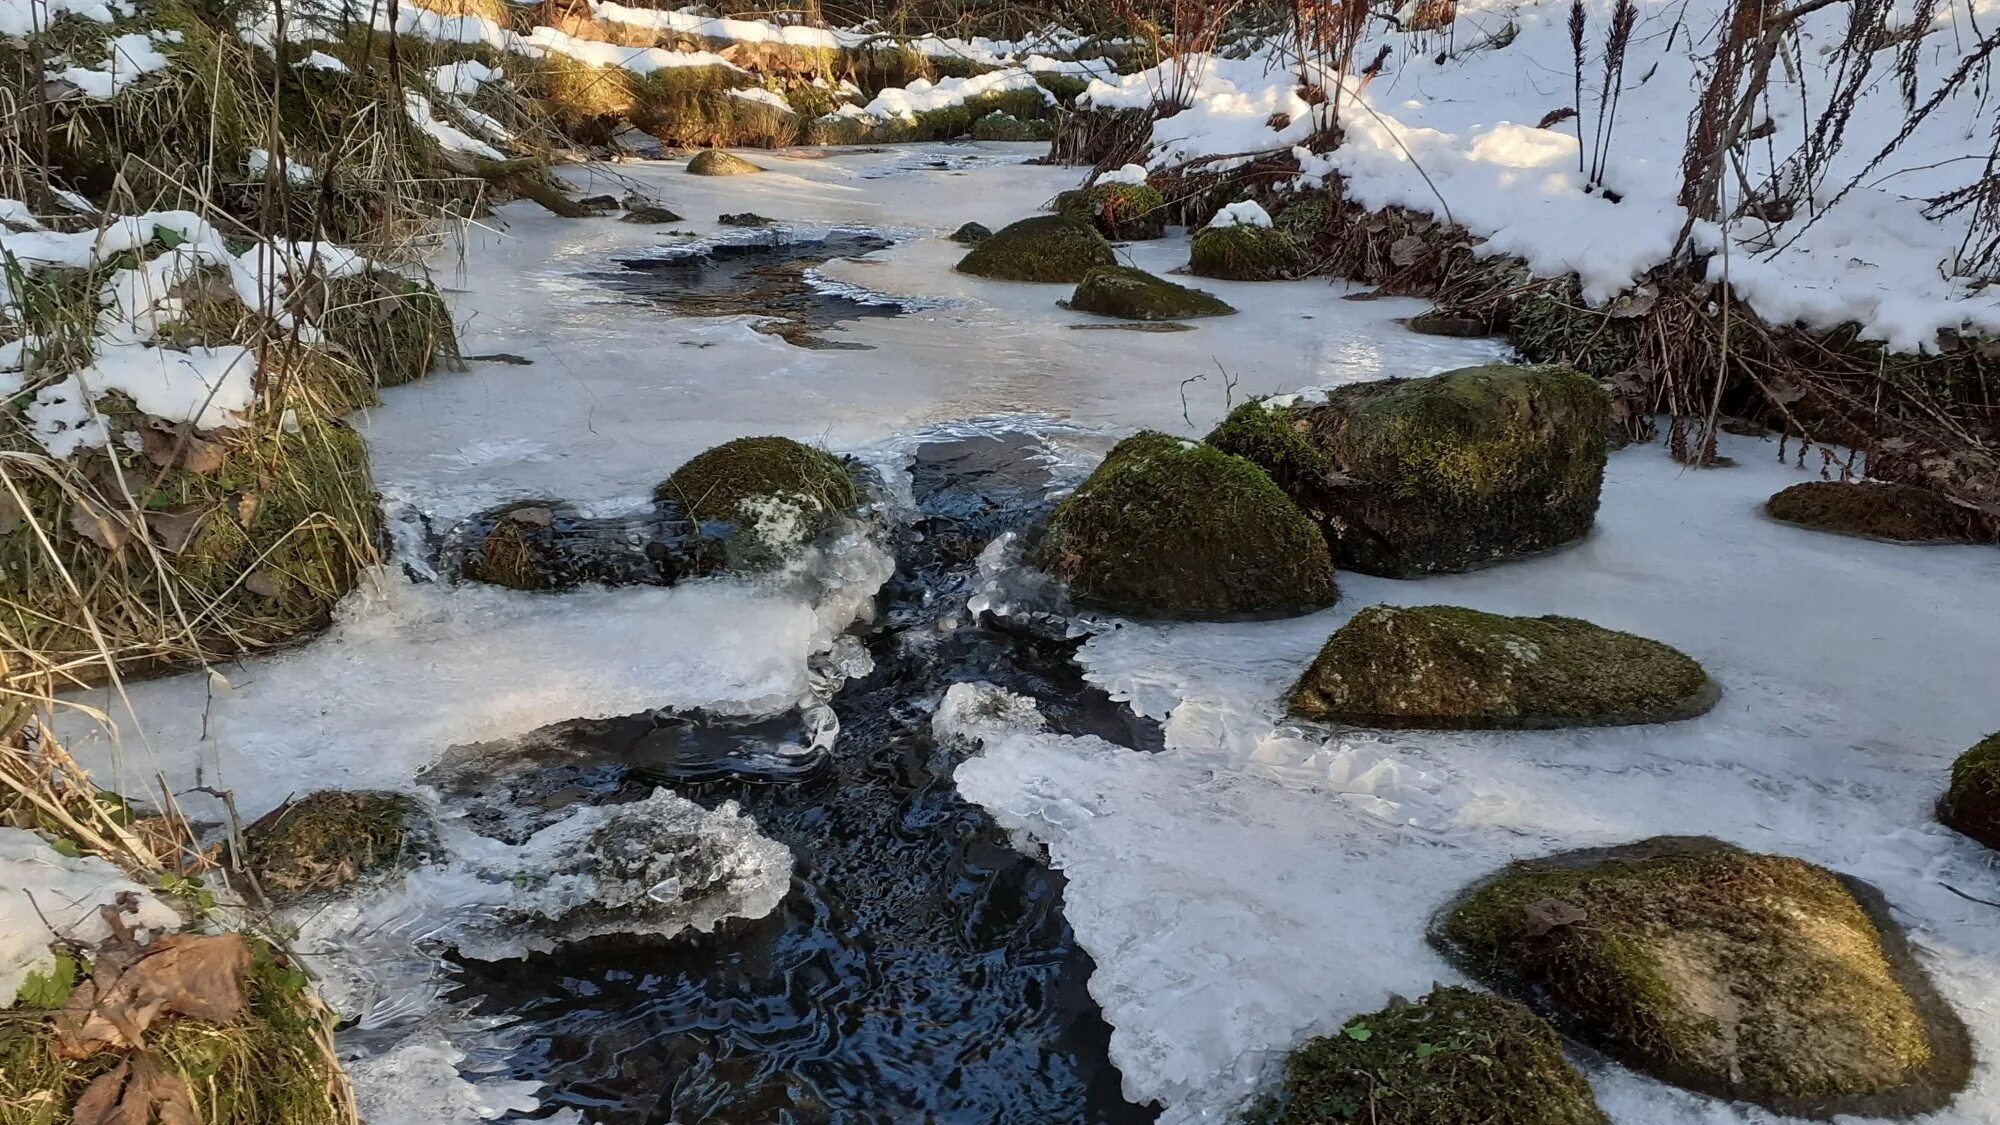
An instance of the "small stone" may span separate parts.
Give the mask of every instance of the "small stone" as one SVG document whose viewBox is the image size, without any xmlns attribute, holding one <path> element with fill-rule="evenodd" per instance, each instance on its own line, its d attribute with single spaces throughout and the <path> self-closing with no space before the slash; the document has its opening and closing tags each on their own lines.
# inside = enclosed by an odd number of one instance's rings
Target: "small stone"
<svg viewBox="0 0 2000 1125">
<path fill-rule="evenodd" d="M 965 245 L 972 245 L 983 242 L 992 237 L 993 233 L 988 227 L 976 222 L 969 222 L 964 224 L 949 237 L 951 241 Z"/>
<path fill-rule="evenodd" d="M 751 212 L 725 213 L 718 216 L 718 223 L 725 226 L 742 227 L 761 227 L 773 224 L 776 220 Z"/>
<path fill-rule="evenodd" d="M 708 149 L 696 154 L 690 161 L 686 169 L 689 174 L 711 176 L 728 176 L 750 174 L 762 172 L 763 168 L 741 157 L 720 149 Z"/>
<path fill-rule="evenodd" d="M 643 203 L 628 203 L 625 213 L 621 217 L 621 221 L 636 224 L 663 225 L 682 221 L 682 216 L 668 208 L 659 204 Z"/>
<path fill-rule="evenodd" d="M 1948 790 L 1938 805 L 1938 817 L 1943 824 L 1996 850 L 2000 850 L 2000 733 L 1995 733 L 1976 744 L 1957 759 L 1953 767 Z"/>
<path fill-rule="evenodd" d="M 1974 512 L 1937 493 L 1907 485 L 1872 481 L 1811 481 L 1788 487 L 1770 498 L 1765 509 L 1774 519 L 1818 530 L 1905 543 L 1960 543 L 1976 541 L 1978 520 Z"/>
<path fill-rule="evenodd" d="M 616 197 L 601 194 L 577 199 L 576 203 L 582 207 L 599 210 L 613 210 L 619 208 L 619 202 Z"/>
<path fill-rule="evenodd" d="M 1426 335 L 1465 338 L 1477 338 L 1493 334 L 1488 325 L 1482 318 L 1428 313 L 1408 318 L 1403 323 L 1410 331 Z"/>
<path fill-rule="evenodd" d="M 1236 309 L 1209 293 L 1173 283 L 1132 267 L 1113 266 L 1094 269 L 1081 280 L 1068 305 L 1077 311 L 1138 321 L 1161 321 L 1233 315 Z"/>
</svg>

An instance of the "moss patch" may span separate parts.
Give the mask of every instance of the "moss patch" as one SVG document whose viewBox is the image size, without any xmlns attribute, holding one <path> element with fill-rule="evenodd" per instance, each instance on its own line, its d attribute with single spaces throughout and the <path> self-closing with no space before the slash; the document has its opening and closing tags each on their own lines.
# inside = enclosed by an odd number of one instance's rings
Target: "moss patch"
<svg viewBox="0 0 2000 1125">
<path fill-rule="evenodd" d="M 552 528 L 552 513 L 546 505 L 528 504 L 501 513 L 465 562 L 462 574 L 469 579 L 523 591 L 547 591 L 570 586 Z"/>
<path fill-rule="evenodd" d="M 1564 1057 L 1556 1033 L 1546 1022 L 1518 1004 L 1463 988 L 1439 986 L 1417 1004 L 1403 1003 L 1351 1020 L 1339 1034 L 1312 1039 L 1294 1051 L 1286 1061 L 1282 1091 L 1275 1105 L 1250 1117 L 1261 1125 L 1467 1125 L 1504 1122 L 1525 1125 L 1600 1125 L 1606 1120 L 1587 1081 Z"/>
<path fill-rule="evenodd" d="M 969 222 L 964 224 L 950 235 L 950 241 L 964 245 L 975 245 L 991 238 L 994 234 L 990 229 L 977 222 Z"/>
<path fill-rule="evenodd" d="M 1365 608 L 1332 636 L 1288 697 L 1293 715 L 1378 727 L 1441 729 L 1543 728 L 1672 721 L 1707 712 L 1719 691 L 1698 663 L 1667 645 L 1568 617 L 1506 617 L 1450 605 L 1408 608 L 1377 606 Z"/>
<path fill-rule="evenodd" d="M 1337 594 L 1324 538 L 1257 466 L 1206 445 L 1148 432 L 1121 441 L 1092 476 L 1051 514 L 1046 535 L 1035 551 L 1035 564 L 1064 580 L 1081 601 L 1130 615 L 1198 619 L 1308 612 L 1331 604 Z"/>
<path fill-rule="evenodd" d="M 1597 382 L 1569 368 L 1490 365 L 1424 378 L 1359 384 L 1336 389 L 1322 405 L 1301 404 L 1272 411 L 1264 403 L 1246 403 L 1209 436 L 1219 448 L 1256 460 L 1325 528 L 1340 566 L 1391 577 L 1460 571 L 1562 545 L 1586 534 L 1594 521 L 1608 447 L 1611 404 Z"/>
<path fill-rule="evenodd" d="M 1055 209 L 1060 215 L 1095 226 L 1106 238 L 1118 241 L 1150 240 L 1164 237 L 1167 213 L 1165 200 L 1158 191 L 1144 184 L 1112 183 L 1062 193 L 1055 200 Z"/>
<path fill-rule="evenodd" d="M 456 360 L 456 339 L 449 309 L 433 284 L 378 270 L 332 282 L 327 287 L 326 308 L 319 322 L 328 339 L 348 354 L 381 388 L 413 382 L 431 371 L 441 356 Z"/>
<path fill-rule="evenodd" d="M 1992 848 L 2000 849 L 2000 733 L 1995 733 L 1976 744 L 1955 760 L 1948 789 L 1938 806 L 1938 818 L 1948 826 Z"/>
<path fill-rule="evenodd" d="M 765 169 L 743 158 L 719 149 L 708 149 L 697 154 L 689 162 L 687 170 L 690 174 L 709 176 L 727 176 L 757 173 Z"/>
<path fill-rule="evenodd" d="M 1304 245 L 1289 232 L 1279 229 L 1239 224 L 1225 227 L 1204 227 L 1195 232 L 1191 242 L 1189 271 L 1198 276 L 1228 280 L 1251 281 L 1281 280 L 1301 276 L 1310 268 L 1310 261 Z"/>
<path fill-rule="evenodd" d="M 1173 283 L 1133 267 L 1111 266 L 1095 269 L 1086 275 L 1069 301 L 1069 307 L 1078 311 L 1136 321 L 1158 321 L 1208 317 L 1234 314 L 1236 310 L 1211 294 Z"/>
<path fill-rule="evenodd" d="M 385 792 L 322 790 L 292 801 L 259 819 L 245 830 L 247 867 L 265 893 L 279 899 L 344 887 L 369 874 L 393 867 L 402 855 L 416 809 L 415 801 L 405 795 Z"/>
<path fill-rule="evenodd" d="M 1969 512 L 1937 493 L 1907 485 L 1870 481 L 1814 481 L 1793 485 L 1770 497 L 1765 509 L 1774 519 L 1820 530 L 1900 542 L 1973 542 L 1975 520 Z"/>
<path fill-rule="evenodd" d="M 675 501 L 695 519 L 742 519 L 746 505 L 776 496 L 800 496 L 829 512 L 851 511 L 859 504 L 859 494 L 846 465 L 839 457 L 788 438 L 769 436 L 740 438 L 712 448 L 685 463 L 656 489 L 656 498 Z"/>
<path fill-rule="evenodd" d="M 1009 225 L 974 247 L 957 265 L 959 272 L 1003 280 L 1060 283 L 1079 283 L 1091 269 L 1117 264 L 1111 247 L 1091 226 L 1058 215 L 1033 217 Z"/>
<path fill-rule="evenodd" d="M 1002 111 L 995 111 L 977 119 L 971 126 L 971 135 L 974 140 L 1004 142 L 1046 141 L 1052 137 L 1054 130 L 1053 123 L 1045 120 L 1023 120 Z"/>
<path fill-rule="evenodd" d="M 1941 1107 L 1966 1080 L 1971 1063 L 1964 1028 L 1938 998 L 1878 899 L 1863 886 L 1795 858 L 1748 853 L 1713 839 L 1659 838 L 1631 845 L 1520 862 L 1470 891 L 1439 918 L 1433 940 L 1464 970 L 1535 1005 L 1560 1026 L 1628 1064 L 1671 1083 L 1801 1116 L 1911 1114 Z"/>
</svg>

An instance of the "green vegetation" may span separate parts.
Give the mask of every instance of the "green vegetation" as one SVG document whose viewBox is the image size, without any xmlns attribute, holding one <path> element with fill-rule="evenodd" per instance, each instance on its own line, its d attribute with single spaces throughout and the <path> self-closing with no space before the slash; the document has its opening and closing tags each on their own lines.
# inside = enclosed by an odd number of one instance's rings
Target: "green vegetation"
<svg viewBox="0 0 2000 1125">
<path fill-rule="evenodd" d="M 1129 615 L 1191 619 L 1306 612 L 1331 604 L 1337 593 L 1324 538 L 1254 464 L 1202 444 L 1148 431 L 1120 442 L 1091 477 L 1055 509 L 1034 557 L 1035 564 L 1066 582 L 1080 601 Z"/>
<path fill-rule="evenodd" d="M 1230 315 L 1237 310 L 1209 293 L 1172 283 L 1132 267 L 1111 266 L 1094 269 L 1085 275 L 1068 303 L 1071 308 L 1079 311 L 1137 321 L 1158 321 Z"/>
<path fill-rule="evenodd" d="M 1966 542 L 1975 539 L 1976 520 L 1971 510 L 1961 507 L 1938 493 L 1902 484 L 1868 481 L 1812 481 L 1791 486 L 1770 497 L 1765 509 L 1775 519 L 1815 529 L 1900 542 Z"/>
<path fill-rule="evenodd" d="M 394 867 L 403 856 L 417 808 L 415 800 L 399 793 L 323 790 L 289 802 L 259 819 L 244 831 L 245 867 L 263 893 L 277 900 L 344 887 L 367 875 Z"/>
<path fill-rule="evenodd" d="M 1116 241 L 1152 240 L 1164 237 L 1167 214 L 1166 203 L 1158 191 L 1144 184 L 1110 183 L 1061 193 L 1055 201 L 1056 213 L 1074 220 L 1092 224 L 1108 239 Z"/>
<path fill-rule="evenodd" d="M 839 457 L 786 437 L 743 437 L 715 447 L 686 462 L 656 489 L 656 498 L 677 502 L 691 517 L 701 520 L 732 520 L 746 518 L 746 507 L 776 497 L 799 497 L 825 512 L 850 512 L 858 506 L 861 498 L 846 463 Z"/>
<path fill-rule="evenodd" d="M 1002 111 L 997 110 L 975 120 L 969 133 L 974 140 L 1004 142 L 1046 141 L 1052 137 L 1054 129 L 1053 123 L 1045 120 L 1022 120 Z"/>
<path fill-rule="evenodd" d="M 1606 1120 L 1587 1081 L 1563 1056 L 1559 1040 L 1548 1024 L 1520 1005 L 1462 988 L 1439 986 L 1417 1004 L 1402 1002 L 1350 1021 L 1338 1034 L 1311 1039 L 1287 1058 L 1281 1093 L 1274 1103 L 1247 1116 L 1256 1125 L 1466 1125 L 1504 1122 L 1513 1125 L 1602 1125 Z"/>
<path fill-rule="evenodd" d="M 1056 215 L 1031 217 L 1009 225 L 974 247 L 957 265 L 959 271 L 978 276 L 1014 281 L 1079 283 L 1091 269 L 1117 264 L 1111 246 L 1090 226 Z"/>
<path fill-rule="evenodd" d="M 1250 281 L 1282 280 L 1301 276 L 1310 270 L 1311 262 L 1305 247 L 1290 233 L 1276 228 L 1238 224 L 1224 227 L 1203 227 L 1195 232 L 1191 243 L 1190 272 L 1198 276 L 1227 280 Z"/>
<path fill-rule="evenodd" d="M 1362 610 L 1330 638 L 1288 698 L 1292 714 L 1368 726 L 1440 729 L 1538 728 L 1673 721 L 1704 713 L 1714 704 L 1718 692 L 1698 662 L 1663 644 L 1568 617 L 1506 617 L 1450 605 L 1409 608 L 1373 606 Z"/>
<path fill-rule="evenodd" d="M 328 340 L 343 351 L 360 370 L 371 375 L 379 388 L 414 382 L 433 370 L 441 356 L 456 362 L 456 338 L 449 308 L 432 283 L 409 279 L 387 270 L 376 270 L 327 284 L 326 306 L 319 323 Z"/>
<path fill-rule="evenodd" d="M 775 146 L 793 143 L 800 133 L 800 116 L 763 101 L 734 96 L 731 91 L 754 87 L 754 80 L 743 72 L 720 66 L 701 67 L 664 67 L 642 76 L 627 77 L 631 98 L 629 117 L 634 127 L 661 140 L 664 144 L 682 147 Z M 689 171 L 709 175 L 725 175 L 760 169 L 749 167 L 724 172 L 721 165 L 689 166 Z"/>
<path fill-rule="evenodd" d="M 2000 732 L 1987 737 L 1962 754 L 1954 763 L 1948 789 L 1938 805 L 1938 818 L 1948 826 L 1992 848 L 2000 849 Z"/>
</svg>

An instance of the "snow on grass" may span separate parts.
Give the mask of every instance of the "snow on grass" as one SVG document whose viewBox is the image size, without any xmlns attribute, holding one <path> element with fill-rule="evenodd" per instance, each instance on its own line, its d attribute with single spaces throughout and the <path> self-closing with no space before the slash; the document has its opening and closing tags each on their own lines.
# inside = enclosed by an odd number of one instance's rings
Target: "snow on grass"
<svg viewBox="0 0 2000 1125">
<path fill-rule="evenodd" d="M 121 893 L 131 893 L 137 900 L 136 911 L 123 919 L 128 926 L 160 932 L 179 929 L 182 920 L 174 910 L 107 861 L 95 856 L 66 856 L 55 851 L 47 839 L 19 828 L 0 827 L 0 1010 L 11 1007 L 28 976 L 50 970 L 56 962 L 49 943 L 64 939 L 93 948 L 112 934 L 98 907 L 112 905 Z"/>
<path fill-rule="evenodd" d="M 171 60 L 158 49 L 161 43 L 178 43 L 182 37 L 178 31 L 127 33 L 114 38 L 107 44 L 107 58 L 98 68 L 70 64 L 57 72 L 57 77 L 74 86 L 87 98 L 99 100 L 111 98 L 146 75 L 164 70 Z"/>
<path fill-rule="evenodd" d="M 126 0 L 0 0 L 0 37 L 16 40 L 23 40 L 50 27 L 53 20 L 65 15 L 107 24 L 120 17 L 130 17 L 134 11 L 133 5 Z"/>
<path fill-rule="evenodd" d="M 628 47 L 601 41 L 579 38 L 551 27 L 537 26 L 525 41 L 527 46 L 553 51 L 595 65 L 618 67 L 639 75 L 645 75 L 664 69 L 683 67 L 719 67 L 743 73 L 749 73 L 715 53 L 703 51 L 672 51 L 656 47 Z"/>
<path fill-rule="evenodd" d="M 795 112 L 783 96 L 773 91 L 762 88 L 730 89 L 729 96 L 768 106 L 789 114 Z"/>
<path fill-rule="evenodd" d="M 894 117 L 913 118 L 918 114 L 956 106 L 979 97 L 1011 91 L 1037 91 L 1048 104 L 1055 100 L 1028 71 L 1016 68 L 994 71 L 968 78 L 944 78 L 935 83 L 919 78 L 906 87 L 882 90 L 863 110 L 879 120 Z"/>
<path fill-rule="evenodd" d="M 469 59 L 442 65 L 433 69 L 430 74 L 432 84 L 441 94 L 451 97 L 468 97 L 477 93 L 485 84 L 503 81 L 506 75 L 501 68 L 493 67 L 475 59 Z"/>
<path fill-rule="evenodd" d="M 1245 200 L 1222 207 L 1207 225 L 1214 228 L 1228 228 L 1238 226 L 1269 228 L 1274 224 L 1267 210 L 1253 200 Z"/>
<path fill-rule="evenodd" d="M 1127 164 L 1118 169 L 1104 173 L 1095 179 L 1094 184 L 1100 186 L 1118 184 L 1143 186 L 1147 183 L 1148 173 L 1144 166 L 1137 164 Z"/>
<path fill-rule="evenodd" d="M 448 151 L 464 153 L 492 161 L 505 160 L 505 154 L 485 142 L 474 137 L 438 116 L 430 100 L 412 90 L 405 90 L 405 103 L 409 118 L 416 126 Z"/>
</svg>

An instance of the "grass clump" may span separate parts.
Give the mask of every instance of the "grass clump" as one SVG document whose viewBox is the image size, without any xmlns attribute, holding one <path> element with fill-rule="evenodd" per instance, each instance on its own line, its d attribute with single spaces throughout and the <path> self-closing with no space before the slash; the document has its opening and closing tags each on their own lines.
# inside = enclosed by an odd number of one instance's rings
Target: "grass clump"
<svg viewBox="0 0 2000 1125">
<path fill-rule="evenodd" d="M 1003 111 L 996 110 L 973 121 L 970 132 L 972 138 L 979 141 L 1010 142 L 1048 141 L 1053 136 L 1054 128 L 1053 123 L 1045 120 L 1023 120 Z"/>
<path fill-rule="evenodd" d="M 392 868 L 403 855 L 417 809 L 413 798 L 398 793 L 322 790 L 289 802 L 264 816 L 245 829 L 245 867 L 265 894 L 282 899 L 344 887 L 367 875 Z"/>
<path fill-rule="evenodd" d="M 1488 365 L 1425 378 L 1383 381 L 1338 388 L 1321 405 L 1303 404 L 1272 411 L 1263 402 L 1246 403 L 1209 436 L 1221 448 L 1259 462 L 1325 529 L 1341 566 L 1390 577 L 1460 571 L 1565 544 L 1587 533 L 1594 521 L 1609 442 L 1610 398 L 1595 381 L 1569 368 Z"/>
<path fill-rule="evenodd" d="M 1975 520 L 1971 513 L 1938 493 L 1908 485 L 1871 481 L 1810 481 L 1791 486 L 1770 497 L 1765 509 L 1773 518 L 1806 527 L 1849 535 L 1911 543 L 1968 542 L 1975 539 Z"/>
<path fill-rule="evenodd" d="M 1673 721 L 1704 713 L 1719 694 L 1700 664 L 1669 646 L 1567 617 L 1506 617 L 1454 606 L 1415 607 L 1372 606 L 1361 611 L 1331 637 L 1289 695 L 1289 710 L 1299 716 L 1377 727 L 1440 729 L 1541 728 Z"/>
<path fill-rule="evenodd" d="M 433 370 L 441 357 L 456 361 L 456 337 L 449 308 L 431 282 L 411 279 L 389 271 L 377 270 L 329 282 L 320 325 L 328 340 L 343 351 L 382 388 L 414 382 Z"/>
<path fill-rule="evenodd" d="M 1227 280 L 1262 281 L 1296 278 L 1310 271 L 1311 261 L 1305 247 L 1291 234 L 1283 230 L 1246 224 L 1220 227 L 1209 226 L 1196 231 L 1191 242 L 1189 271 L 1198 276 Z"/>
<path fill-rule="evenodd" d="M 1081 601 L 1135 616 L 1200 619 L 1309 612 L 1333 603 L 1337 592 L 1324 538 L 1256 465 L 1203 444 L 1148 431 L 1120 442 L 1087 481 L 1054 509 L 1034 556 L 1036 565 L 1062 579 Z"/>
<path fill-rule="evenodd" d="M 1314 1038 L 1293 1051 L 1286 1061 L 1282 1090 L 1275 1103 L 1248 1116 L 1257 1125 L 1464 1125 L 1505 1122 L 1521 1125 L 1602 1125 L 1606 1120 L 1587 1081 L 1564 1057 L 1554 1029 L 1519 1004 L 1462 988 L 1439 986 L 1418 1003 L 1402 1002 L 1350 1021 L 1338 1034 Z"/>
<path fill-rule="evenodd" d="M 1236 310 L 1211 294 L 1173 283 L 1133 267 L 1112 266 L 1093 269 L 1082 279 L 1068 304 L 1073 310 L 1137 321 L 1156 321 L 1209 317 L 1235 314 Z"/>
<path fill-rule="evenodd" d="M 1790 857 L 1754 854 L 1711 839 L 1657 838 L 1630 845 L 1518 863 L 1473 889 L 1443 915 L 1432 938 L 1465 971 L 1536 1006 L 1560 1027 L 1637 1069 L 1697 1091 L 1756 1103 L 1783 1115 L 1910 1114 L 1938 1108 L 1965 1083 L 1971 1062 L 1963 1028 L 1938 997 L 1876 896 L 1826 870 Z"/>
<path fill-rule="evenodd" d="M 707 149 L 695 155 L 686 167 L 690 174 L 708 176 L 730 176 L 759 173 L 765 170 L 746 159 L 719 149 Z"/>
<path fill-rule="evenodd" d="M 974 247 L 957 265 L 958 271 L 977 276 L 1014 281 L 1078 283 L 1093 269 L 1117 264 L 1111 246 L 1090 226 L 1059 215 L 1031 217 L 1009 225 Z"/>
<path fill-rule="evenodd" d="M 1938 818 L 1946 825 L 1992 848 L 2000 849 L 2000 732 L 1987 737 L 1962 754 L 1954 763 L 1948 789 L 1938 805 Z"/>
<path fill-rule="evenodd" d="M 1062 193 L 1055 200 L 1057 214 L 1079 221 L 1092 224 L 1108 239 L 1119 241 L 1150 240 L 1164 237 L 1167 213 L 1165 200 L 1158 191 L 1144 184 L 1108 183 Z"/>
</svg>

